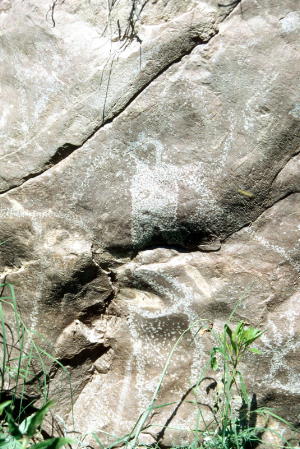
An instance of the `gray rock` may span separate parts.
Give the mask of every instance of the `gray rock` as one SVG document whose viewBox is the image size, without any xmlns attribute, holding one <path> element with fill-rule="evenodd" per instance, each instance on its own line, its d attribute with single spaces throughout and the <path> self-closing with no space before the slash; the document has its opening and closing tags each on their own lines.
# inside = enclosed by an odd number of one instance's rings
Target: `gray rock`
<svg viewBox="0 0 300 449">
<path fill-rule="evenodd" d="M 75 419 L 81 430 L 95 426 L 96 420 L 89 424 L 90 415 L 82 415 L 81 410 L 91 406 L 91 416 L 97 417 L 98 428 L 112 428 L 120 435 L 133 425 L 141 410 L 148 405 L 170 351 L 182 332 L 201 320 L 204 328 L 211 322 L 215 331 L 220 330 L 232 311 L 236 309 L 234 321 L 242 320 L 266 331 L 259 344 L 263 355 L 250 357 L 247 362 L 247 375 L 249 390 L 256 393 L 260 404 L 277 407 L 277 411 L 293 422 L 298 415 L 299 403 L 299 349 L 299 281 L 300 257 L 298 217 L 293 212 L 299 203 L 300 194 L 294 194 L 279 202 L 260 216 L 255 222 L 228 239 L 217 253 L 177 252 L 167 249 L 156 249 L 143 251 L 130 262 L 119 267 L 116 271 L 119 288 L 114 307 L 128 316 L 127 321 L 120 321 L 118 327 L 113 333 L 118 336 L 114 350 L 116 359 L 122 360 L 122 364 L 113 366 L 107 375 L 97 375 L 88 383 L 75 404 Z M 208 352 L 214 343 L 209 334 L 199 334 L 197 338 L 191 338 L 192 330 L 183 340 L 173 357 L 159 397 L 158 403 L 180 401 L 181 397 L 196 380 L 207 361 Z M 189 421 L 192 425 L 196 410 L 182 403 L 170 426 L 186 429 Z M 158 410 L 153 419 L 153 436 L 161 424 L 166 422 L 174 410 L 170 408 Z M 163 444 L 180 443 L 187 435 L 183 432 L 166 431 L 164 437 Z M 203 388 L 202 402 L 207 402 L 207 396 Z M 114 410 L 118 410 L 117 421 Z"/>
<path fill-rule="evenodd" d="M 1 43 L 1 78 L 0 185 L 0 262 L 2 278 L 14 284 L 22 313 L 30 329 L 47 335 L 49 347 L 72 370 L 76 429 L 83 432 L 103 430 L 117 434 L 127 432 L 151 397 L 169 353 L 179 335 L 201 317 L 219 329 L 239 302 L 236 319 L 243 319 L 266 330 L 262 340 L 263 357 L 247 360 L 248 383 L 263 404 L 280 406 L 281 414 L 296 423 L 299 404 L 299 325 L 299 200 L 300 196 L 299 155 L 299 14 L 297 1 L 247 0 L 221 5 L 214 1 L 153 1 L 146 5 L 133 36 L 128 28 L 128 1 L 122 1 L 111 12 L 111 27 L 105 27 L 107 17 L 106 2 L 58 1 L 53 18 L 47 2 L 0 1 Z M 195 339 L 188 332 L 172 361 L 159 398 L 162 403 L 176 401 L 191 387 L 207 358 L 212 342 L 207 333 Z M 71 428 L 69 395 L 64 375 L 56 371 L 49 393 L 58 399 L 57 410 Z M 154 428 L 144 438 L 150 442 L 168 419 L 171 409 L 161 409 L 153 418 Z M 171 427 L 185 427 L 193 414 L 191 405 L 181 405 Z M 166 431 L 162 437 L 166 445 L 190 438 L 183 430 L 178 434 Z"/>
<path fill-rule="evenodd" d="M 122 37 L 128 24 L 130 2 L 123 0 L 112 12 L 109 26 L 107 26 L 107 5 L 105 1 L 83 2 L 76 0 L 70 2 L 56 2 L 53 21 L 51 17 L 51 2 L 19 1 L 3 4 L 0 20 L 2 32 L 1 36 L 2 88 L 0 101 L 5 112 L 1 121 L 1 154 L 0 191 L 6 191 L 41 173 L 69 155 L 94 134 L 101 126 L 123 110 L 140 91 L 171 64 L 193 49 L 200 42 L 207 42 L 217 31 L 217 23 L 222 19 L 222 14 L 209 5 L 185 2 L 175 10 L 162 6 L 161 1 L 151 5 L 152 13 L 145 18 L 138 31 L 143 46 L 135 39 L 119 40 L 117 23 L 120 24 Z"/>
</svg>

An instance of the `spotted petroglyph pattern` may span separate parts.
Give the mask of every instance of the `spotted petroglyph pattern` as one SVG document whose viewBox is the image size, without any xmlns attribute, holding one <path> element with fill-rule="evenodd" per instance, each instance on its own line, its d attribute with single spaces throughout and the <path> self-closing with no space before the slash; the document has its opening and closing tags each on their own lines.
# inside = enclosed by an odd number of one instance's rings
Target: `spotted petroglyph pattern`
<svg viewBox="0 0 300 449">
<path fill-rule="evenodd" d="M 197 332 L 198 327 L 219 329 L 236 308 L 236 320 L 242 319 L 265 330 L 260 343 L 262 355 L 248 357 L 244 367 L 249 385 L 261 404 L 278 407 L 278 412 L 295 424 L 299 424 L 300 296 L 300 91 L 299 31 L 300 15 L 298 0 L 244 0 L 232 2 L 177 0 L 150 0 L 139 15 L 134 36 L 127 32 L 130 1 L 120 0 L 109 13 L 106 0 L 73 0 L 57 1 L 52 16 L 51 1 L 24 0 L 0 0 L 0 103 L 0 254 L 1 278 L 15 285 L 20 309 L 30 329 L 46 336 L 47 350 L 53 352 L 71 370 L 74 405 L 72 413 L 66 374 L 54 369 L 49 393 L 57 401 L 55 411 L 59 423 L 70 432 L 126 434 L 150 401 L 170 353 L 179 337 L 185 332 L 171 360 L 159 394 L 159 403 L 173 403 L 155 411 L 142 439 L 153 443 L 158 433 L 165 446 L 187 442 L 196 412 L 191 402 L 183 401 L 170 421 L 176 401 L 195 399 L 193 393 L 203 402 L 210 401 L 205 391 L 190 391 L 206 365 L 213 342 L 210 332 Z M 166 422 L 171 428 L 161 431 Z"/>
</svg>

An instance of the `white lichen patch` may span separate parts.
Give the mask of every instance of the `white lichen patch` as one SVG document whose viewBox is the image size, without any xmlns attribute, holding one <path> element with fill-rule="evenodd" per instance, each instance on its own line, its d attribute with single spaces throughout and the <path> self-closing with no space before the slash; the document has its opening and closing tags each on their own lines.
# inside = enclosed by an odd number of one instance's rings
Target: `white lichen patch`
<svg viewBox="0 0 300 449">
<path fill-rule="evenodd" d="M 91 249 L 91 245 L 89 241 L 82 239 L 82 234 L 75 232 L 71 234 L 65 230 L 58 229 L 56 230 L 51 230 L 45 235 L 44 242 L 44 249 L 50 252 L 50 254 L 54 254 L 58 256 L 65 257 L 71 256 L 75 257 L 79 256 L 83 254 L 90 254 Z"/>
<path fill-rule="evenodd" d="M 296 31 L 300 29 L 300 11 L 293 11 L 289 13 L 283 18 L 280 21 L 283 32 L 288 33 Z"/>
<path fill-rule="evenodd" d="M 300 103 L 296 103 L 294 106 L 289 112 L 290 115 L 297 119 L 300 119 Z"/>
</svg>

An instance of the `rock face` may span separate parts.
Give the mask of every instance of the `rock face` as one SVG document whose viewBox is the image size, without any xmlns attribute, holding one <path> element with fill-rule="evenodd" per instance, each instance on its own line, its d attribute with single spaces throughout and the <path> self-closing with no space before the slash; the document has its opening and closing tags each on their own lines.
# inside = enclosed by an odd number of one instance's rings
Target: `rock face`
<svg viewBox="0 0 300 449">
<path fill-rule="evenodd" d="M 1 38 L 0 201 L 0 261 L 2 277 L 15 285 L 19 304 L 30 328 L 46 334 L 57 355 L 72 371 L 76 430 L 83 432 L 103 431 L 120 434 L 128 431 L 151 398 L 167 358 L 178 337 L 198 319 L 207 320 L 219 328 L 239 302 L 236 316 L 266 330 L 262 340 L 263 355 L 247 362 L 248 383 L 263 404 L 280 406 L 280 412 L 295 423 L 299 422 L 300 299 L 299 284 L 300 258 L 300 144 L 299 51 L 300 12 L 297 0 L 238 0 L 230 2 L 180 0 L 136 2 L 131 16 L 131 2 L 123 0 L 107 11 L 107 1 L 62 0 L 54 3 L 35 0 L 1 1 L 0 6 Z M 207 358 L 210 339 L 187 332 L 173 358 L 161 391 L 161 402 L 177 401 L 193 385 Z M 68 426 L 72 427 L 67 387 L 57 373 L 52 393 L 60 399 L 57 408 Z M 172 412 L 162 409 L 152 419 L 153 428 L 144 436 L 151 441 Z M 183 429 L 191 415 L 190 407 L 180 407 L 171 425 Z M 169 444 L 168 433 L 164 433 L 165 444 Z M 188 437 L 181 430 L 179 440 Z"/>
</svg>

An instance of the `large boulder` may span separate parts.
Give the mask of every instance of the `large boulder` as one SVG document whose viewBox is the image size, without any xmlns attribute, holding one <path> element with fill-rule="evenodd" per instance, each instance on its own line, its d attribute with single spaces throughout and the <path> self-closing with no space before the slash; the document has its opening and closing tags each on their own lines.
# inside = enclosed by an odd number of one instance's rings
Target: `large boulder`
<svg viewBox="0 0 300 449">
<path fill-rule="evenodd" d="M 58 2 L 0 1 L 1 41 L 1 123 L 0 172 L 0 261 L 2 278 L 14 284 L 22 313 L 30 329 L 47 335 L 49 347 L 72 372 L 76 429 L 82 432 L 105 431 L 117 434 L 127 431 L 150 400 L 166 360 L 177 338 L 198 319 L 206 319 L 218 330 L 238 304 L 236 319 L 242 318 L 266 331 L 262 339 L 263 356 L 247 360 L 248 383 L 262 404 L 278 405 L 283 416 L 297 423 L 299 402 L 299 284 L 300 194 L 299 153 L 300 108 L 298 87 L 300 14 L 296 0 L 281 2 L 273 0 L 243 0 L 222 4 L 215 1 L 154 1 L 144 4 L 136 2 L 135 21 L 131 21 L 129 1 L 119 2 L 108 14 L 106 2 L 67 0 Z M 161 391 L 161 402 L 179 401 L 198 377 L 212 343 L 207 336 L 196 338 L 188 331 L 171 363 Z M 68 387 L 62 374 L 55 373 L 52 394 L 58 398 L 57 411 L 72 428 Z M 169 422 L 169 410 L 161 409 L 155 415 L 147 438 L 154 439 L 163 422 Z M 171 425 L 186 429 L 191 407 L 180 407 Z M 165 445 L 175 436 L 165 433 Z M 176 438 L 188 437 L 183 431 Z"/>
</svg>

